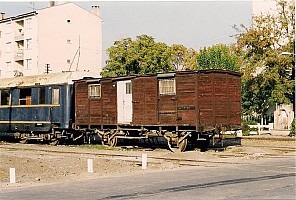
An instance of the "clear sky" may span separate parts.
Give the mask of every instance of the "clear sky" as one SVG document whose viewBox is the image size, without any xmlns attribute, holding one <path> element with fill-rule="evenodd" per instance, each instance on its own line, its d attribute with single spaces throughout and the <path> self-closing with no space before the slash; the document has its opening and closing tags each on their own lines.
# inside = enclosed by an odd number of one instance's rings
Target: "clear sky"
<svg viewBox="0 0 296 200">
<path fill-rule="evenodd" d="M 106 49 L 112 45 L 117 40 L 128 37 L 135 39 L 136 36 L 144 34 L 151 36 L 158 42 L 163 42 L 168 45 L 177 44 L 181 44 L 189 48 L 193 48 L 196 50 L 216 44 L 228 44 L 236 41 L 234 37 L 229 37 L 237 33 L 232 27 L 235 23 L 236 25 L 243 24 L 250 27 L 252 12 L 252 1 L 218 1 L 146 1 L 148 2 L 140 1 L 139 2 L 133 1 L 126 2 L 120 1 L 72 1 L 87 10 L 90 10 L 92 5 L 99 5 L 101 10 L 101 15 L 104 20 L 103 27 L 103 60 L 106 61 Z M 26 1 L 14 2 L 0 1 L 0 12 L 5 12 L 7 17 L 13 16 L 32 11 L 33 7 L 37 9 L 43 8 L 48 6 L 48 2 L 33 2 Z"/>
</svg>

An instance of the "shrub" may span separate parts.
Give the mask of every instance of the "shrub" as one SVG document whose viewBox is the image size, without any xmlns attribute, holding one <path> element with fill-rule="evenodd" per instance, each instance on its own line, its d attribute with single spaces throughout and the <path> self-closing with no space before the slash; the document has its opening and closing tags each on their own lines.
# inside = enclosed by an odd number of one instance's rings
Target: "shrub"
<svg viewBox="0 0 296 200">
<path fill-rule="evenodd" d="M 250 134 L 250 128 L 247 123 L 243 122 L 241 127 L 242 129 L 242 135 L 245 136 L 249 136 Z"/>
<path fill-rule="evenodd" d="M 250 135 L 250 131 L 258 131 L 257 128 L 250 128 L 249 124 L 250 125 L 257 125 L 257 122 L 252 120 L 246 120 L 248 121 L 243 121 L 242 126 L 242 132 L 243 136 L 248 136 Z"/>
<path fill-rule="evenodd" d="M 257 125 L 259 123 L 253 120 L 249 120 L 244 122 L 248 125 Z"/>
</svg>

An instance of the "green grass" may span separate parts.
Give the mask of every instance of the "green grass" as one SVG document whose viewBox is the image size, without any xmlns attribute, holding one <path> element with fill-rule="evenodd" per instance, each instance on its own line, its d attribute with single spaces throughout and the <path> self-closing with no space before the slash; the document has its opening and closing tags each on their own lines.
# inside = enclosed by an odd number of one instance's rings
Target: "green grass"
<svg viewBox="0 0 296 200">
<path fill-rule="evenodd" d="M 236 135 L 234 134 L 227 134 L 226 136 L 225 134 L 225 139 L 235 139 L 236 137 Z"/>
</svg>

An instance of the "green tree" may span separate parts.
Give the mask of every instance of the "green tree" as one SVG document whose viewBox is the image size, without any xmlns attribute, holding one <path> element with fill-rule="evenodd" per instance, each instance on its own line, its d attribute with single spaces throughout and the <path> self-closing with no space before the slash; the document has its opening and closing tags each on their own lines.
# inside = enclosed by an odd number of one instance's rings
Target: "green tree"
<svg viewBox="0 0 296 200">
<path fill-rule="evenodd" d="M 197 55 L 197 62 L 198 64 L 197 68 L 202 69 L 222 69 L 226 70 L 239 71 L 240 69 L 240 65 L 239 58 L 231 48 L 226 45 L 222 44 L 218 44 L 220 45 L 215 45 L 211 47 L 205 48 L 199 51 Z"/>
<path fill-rule="evenodd" d="M 197 51 L 192 48 L 188 48 L 186 54 L 184 58 L 184 63 L 183 70 L 196 70 L 194 69 L 198 70 L 197 55 L 198 54 Z"/>
<path fill-rule="evenodd" d="M 173 44 L 169 49 L 171 57 L 171 63 L 175 70 L 192 70 L 196 68 L 197 66 L 197 61 L 196 59 L 197 53 L 194 49 L 190 48 L 189 49 L 182 45 L 178 44 Z"/>
<path fill-rule="evenodd" d="M 175 69 L 170 62 L 170 54 L 169 47 L 165 43 L 155 42 L 151 36 L 141 35 L 142 36 L 137 36 L 134 42 L 131 38 L 127 38 L 119 41 L 115 41 L 113 46 L 107 49 L 108 54 L 109 58 L 106 62 L 106 66 L 104 67 L 102 72 L 102 76 L 106 77 L 115 76 L 120 76 L 130 74 L 142 74 L 160 72 L 174 71 Z"/>
<path fill-rule="evenodd" d="M 277 13 L 273 15 L 269 14 L 263 14 L 253 17 L 253 24 L 251 28 L 247 28 L 241 25 L 243 32 L 237 36 L 237 51 L 243 60 L 242 65 L 243 78 L 242 79 L 242 92 L 243 110 L 245 114 L 253 114 L 251 113 L 263 114 L 268 108 L 270 104 L 294 103 L 294 94 L 295 96 L 294 85 L 295 81 L 292 75 L 294 72 L 295 74 L 293 57 L 289 57 L 281 56 L 281 52 L 286 51 L 293 53 L 295 53 L 294 47 L 295 45 L 295 5 L 293 1 L 279 1 L 278 6 Z"/>
<path fill-rule="evenodd" d="M 153 37 L 145 35 L 136 36 L 136 40 L 133 41 L 131 38 L 127 38 L 114 42 L 114 45 L 107 49 L 107 52 L 110 58 L 106 61 L 106 65 L 103 69 L 101 75 L 105 77 L 120 76 L 131 74 L 141 74 L 172 71 L 179 70 L 191 70 L 196 68 L 197 64 L 196 57 L 197 53 L 194 49 L 190 48 L 189 49 L 182 45 L 173 44 L 172 46 L 168 46 L 164 43 L 159 42 L 155 42 Z"/>
</svg>

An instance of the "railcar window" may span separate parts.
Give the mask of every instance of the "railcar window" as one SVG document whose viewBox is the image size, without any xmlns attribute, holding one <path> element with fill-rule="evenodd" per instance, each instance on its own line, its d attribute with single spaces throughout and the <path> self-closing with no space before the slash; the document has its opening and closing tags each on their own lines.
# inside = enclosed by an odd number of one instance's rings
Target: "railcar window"
<svg viewBox="0 0 296 200">
<path fill-rule="evenodd" d="M 20 89 L 19 101 L 19 105 L 31 105 L 31 88 L 23 88 L 25 89 Z"/>
<path fill-rule="evenodd" d="M 45 104 L 45 87 L 41 87 L 39 90 L 39 104 Z"/>
<path fill-rule="evenodd" d="M 89 98 L 100 98 L 101 96 L 101 85 L 99 84 L 95 84 L 97 85 L 89 85 L 88 90 Z"/>
<path fill-rule="evenodd" d="M 58 88 L 54 88 L 52 91 L 52 104 L 59 104 L 59 89 Z"/>
<path fill-rule="evenodd" d="M 132 94 L 132 83 L 130 82 L 128 83 L 126 83 L 126 94 Z"/>
<path fill-rule="evenodd" d="M 0 104 L 1 105 L 9 105 L 10 99 L 10 95 L 9 90 L 0 90 L 1 95 Z"/>
<path fill-rule="evenodd" d="M 159 82 L 159 94 L 162 95 L 174 95 L 176 94 L 175 83 L 175 79 L 160 79 Z"/>
</svg>

